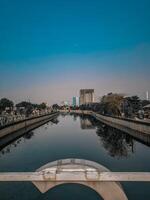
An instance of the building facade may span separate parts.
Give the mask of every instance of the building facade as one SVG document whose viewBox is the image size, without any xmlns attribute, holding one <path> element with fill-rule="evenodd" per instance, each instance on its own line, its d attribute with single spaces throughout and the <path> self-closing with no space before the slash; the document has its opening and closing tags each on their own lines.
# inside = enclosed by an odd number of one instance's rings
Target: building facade
<svg viewBox="0 0 150 200">
<path fill-rule="evenodd" d="M 75 107 L 79 106 L 79 97 L 73 97 L 72 100 L 72 106 Z"/>
<path fill-rule="evenodd" d="M 84 104 L 93 103 L 94 101 L 94 89 L 81 89 L 80 92 L 80 105 Z"/>
</svg>

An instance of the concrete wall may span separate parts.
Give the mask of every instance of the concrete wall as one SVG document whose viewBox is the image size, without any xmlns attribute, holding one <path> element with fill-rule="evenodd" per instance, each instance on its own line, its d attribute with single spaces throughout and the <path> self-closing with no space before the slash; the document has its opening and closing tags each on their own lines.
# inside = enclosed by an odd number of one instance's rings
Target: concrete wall
<svg viewBox="0 0 150 200">
<path fill-rule="evenodd" d="M 129 134 L 143 142 L 149 145 L 150 145 L 150 123 L 145 122 L 143 123 L 138 121 L 138 122 L 134 120 L 122 119 L 110 117 L 100 115 L 92 112 L 92 113 L 89 114 L 91 115 L 102 122 L 115 128 L 117 128 Z"/>
<path fill-rule="evenodd" d="M 40 123 L 40 122 L 49 120 L 58 114 L 59 113 L 52 113 L 50 114 L 41 116 L 29 119 L 24 120 L 13 124 L 7 125 L 9 126 L 4 127 L 1 129 L 0 130 L 0 138 L 1 138 L 10 134 L 14 132 L 18 131 L 22 129 L 24 129 L 25 132 L 26 128 L 28 132 L 28 127 L 29 127 L 35 124 Z"/>
<path fill-rule="evenodd" d="M 101 172 L 110 172 L 107 168 L 103 166 L 98 163 L 92 161 L 79 159 L 74 159 L 70 158 L 72 159 L 66 159 L 54 161 L 47 164 L 37 169 L 37 173 L 42 171 L 42 179 L 44 176 L 46 181 L 43 182 L 39 181 L 33 181 L 33 184 L 43 193 L 54 187 L 62 184 L 71 183 L 81 184 L 91 188 L 97 192 L 104 200 L 126 200 L 128 199 L 121 186 L 120 183 L 111 181 L 112 182 L 107 182 L 105 181 L 101 182 L 97 181 L 101 178 Z M 65 172 L 68 170 L 68 173 Z M 52 180 L 53 181 L 48 181 L 48 180 Z M 52 168 L 53 172 L 51 170 Z"/>
<path fill-rule="evenodd" d="M 130 121 L 126 119 L 121 119 L 117 118 L 109 117 L 94 113 L 91 113 L 91 115 L 100 120 L 102 120 L 106 122 L 109 122 L 113 124 L 116 124 L 130 128 L 143 133 L 148 134 L 150 135 L 150 123 L 143 123 L 138 121 L 138 122 L 135 120 Z"/>
</svg>

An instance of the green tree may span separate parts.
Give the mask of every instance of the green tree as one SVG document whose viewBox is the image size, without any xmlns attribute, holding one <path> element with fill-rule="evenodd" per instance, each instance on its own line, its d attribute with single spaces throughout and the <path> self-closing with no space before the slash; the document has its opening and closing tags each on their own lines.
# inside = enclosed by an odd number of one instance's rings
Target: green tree
<svg viewBox="0 0 150 200">
<path fill-rule="evenodd" d="M 27 107 L 31 107 L 33 104 L 29 102 L 23 101 L 21 102 L 17 104 L 16 103 L 16 107 L 20 108 L 18 107 L 24 107 L 26 110 Z"/>
<path fill-rule="evenodd" d="M 142 110 L 142 104 L 140 98 L 137 96 L 130 96 L 132 97 L 128 97 L 126 98 L 132 108 L 133 115 L 134 114 L 136 114 L 141 108 Z"/>
<path fill-rule="evenodd" d="M 7 107 L 11 109 L 12 109 L 14 105 L 13 101 L 10 100 L 6 98 L 2 98 L 0 101 L 0 111 L 4 111 Z"/>
<path fill-rule="evenodd" d="M 47 108 L 46 103 L 42 102 L 44 103 L 39 104 L 38 108 L 41 109 L 46 109 Z"/>
<path fill-rule="evenodd" d="M 36 105 L 29 102 L 23 101 L 17 104 L 16 105 L 17 108 L 22 108 L 23 107 L 25 109 L 24 112 L 26 116 L 29 116 L 32 112 L 35 107 L 33 106 Z"/>
<path fill-rule="evenodd" d="M 121 104 L 123 100 L 124 96 L 120 94 L 116 94 L 110 93 L 107 95 L 103 96 L 100 103 L 101 105 L 100 111 L 103 115 L 104 114 L 115 116 L 120 116 L 121 114 Z"/>
<path fill-rule="evenodd" d="M 60 106 L 57 104 L 53 104 L 52 107 L 54 110 L 60 109 Z"/>
</svg>

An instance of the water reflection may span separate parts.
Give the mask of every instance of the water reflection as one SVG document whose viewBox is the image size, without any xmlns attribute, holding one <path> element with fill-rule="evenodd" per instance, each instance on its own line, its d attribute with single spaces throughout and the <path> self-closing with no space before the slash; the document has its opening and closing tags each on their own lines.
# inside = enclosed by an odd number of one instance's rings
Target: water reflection
<svg viewBox="0 0 150 200">
<path fill-rule="evenodd" d="M 91 121 L 93 120 L 89 120 L 91 119 L 85 116 L 80 116 L 80 125 L 81 129 L 95 129 L 95 124 Z"/>
<path fill-rule="evenodd" d="M 124 133 L 119 130 L 115 129 L 115 128 L 103 125 L 102 125 L 98 127 L 96 131 L 97 134 L 100 138 L 100 140 L 104 148 L 106 149 L 110 156 L 120 158 L 125 157 L 127 157 L 131 154 L 129 153 L 134 153 L 134 142 L 133 138 L 129 135 Z"/>
<path fill-rule="evenodd" d="M 57 125 L 49 123 L 35 129 L 32 133 L 28 134 L 24 137 L 19 138 L 14 142 L 13 142 L 3 149 L 5 155 L 1 154 L 0 166 L 1 172 L 12 171 L 33 171 L 45 164 L 52 161 L 61 159 L 74 157 L 75 158 L 80 158 L 95 161 L 107 167 L 113 171 L 149 171 L 150 167 L 150 162 L 148 162 L 150 155 L 150 148 L 138 142 L 133 138 L 125 133 L 107 126 L 91 117 L 86 117 L 95 128 L 96 129 L 89 129 L 81 130 L 80 126 L 81 124 L 80 119 L 84 120 L 85 118 L 76 115 L 75 117 L 73 116 L 67 116 L 65 119 L 59 116 L 60 123 Z M 92 200 L 92 195 L 85 191 L 86 195 L 81 197 L 74 195 L 76 191 L 82 194 L 83 189 L 65 188 L 62 189 L 62 193 L 58 189 L 54 194 L 52 189 L 43 196 L 29 183 L 15 183 L 11 184 L 5 183 L 1 183 L 0 188 L 0 194 L 2 199 L 9 199 L 20 200 L 20 195 L 22 200 L 31 199 L 59 199 L 63 200 L 68 199 L 81 199 Z M 132 187 L 128 182 L 123 184 L 125 186 L 125 190 L 129 194 L 129 199 L 135 200 L 139 200 L 143 199 L 143 193 L 145 198 L 146 199 L 150 199 L 149 186 L 142 183 L 138 186 L 135 182 Z M 75 191 L 68 196 L 66 189 L 70 191 Z M 15 188 L 13 184 L 17 184 Z M 73 198 L 68 198 L 73 195 Z M 117 158 L 123 158 L 118 160 Z M 57 197 L 56 194 L 60 194 Z"/>
<path fill-rule="evenodd" d="M 73 120 L 76 121 L 77 121 L 78 116 L 77 115 L 73 115 Z"/>
<path fill-rule="evenodd" d="M 95 129 L 96 133 L 99 138 L 100 144 L 101 142 L 100 146 L 102 145 L 111 157 L 114 157 L 118 159 L 128 157 L 135 152 L 135 140 L 133 137 L 126 133 L 118 129 L 111 127 L 100 122 L 94 118 L 93 117 L 85 116 L 78 114 L 73 114 L 72 116 L 74 121 L 76 121 L 79 117 L 80 121 L 80 125 L 81 129 L 90 129 L 88 130 Z M 0 156 L 6 153 L 12 152 L 11 151 L 11 149 L 17 147 L 20 143 L 30 139 L 36 134 L 32 131 L 30 131 L 23 135 L 24 136 L 19 135 L 12 139 L 13 138 L 4 138 L 5 142 L 4 141 L 0 141 Z M 57 124 L 59 123 L 58 118 L 54 118 L 48 123 L 44 125 L 44 130 L 45 128 L 46 130 L 49 125 Z M 61 115 L 61 116 L 65 116 L 66 114 L 65 115 Z"/>
<path fill-rule="evenodd" d="M 56 118 L 54 118 L 50 121 L 52 125 L 53 124 L 58 124 L 59 122 L 60 121 Z"/>
<path fill-rule="evenodd" d="M 18 147 L 18 145 L 22 144 L 22 143 L 26 141 L 24 140 L 29 140 L 30 139 L 34 136 L 34 132 L 32 130 L 31 132 L 27 132 L 27 133 L 23 135 L 24 136 L 16 140 L 9 144 L 5 147 L 0 148 L 0 157 L 3 155 L 11 152 L 11 150 L 17 147 Z"/>
<path fill-rule="evenodd" d="M 6 137 L 2 138 L 0 141 L 0 157 L 5 154 L 10 153 L 12 149 L 16 148 L 19 145 L 23 143 L 27 140 L 29 140 L 34 137 L 35 133 L 34 131 L 29 131 L 25 133 L 22 133 L 21 131 L 19 132 L 13 133 L 11 136 L 11 134 Z M 53 118 L 53 119 L 48 122 L 48 123 L 43 126 L 45 126 L 44 129 L 48 129 L 47 128 L 49 125 L 58 124 L 59 122 L 57 118 Z"/>
<path fill-rule="evenodd" d="M 96 126 L 96 134 L 97 134 L 99 138 L 101 143 L 111 157 L 122 158 L 127 157 L 131 154 L 134 153 L 134 138 L 118 129 L 108 126 L 96 120 L 92 117 L 82 117 L 82 116 L 80 117 L 81 127 L 83 129 L 94 129 Z"/>
<path fill-rule="evenodd" d="M 31 139 L 34 135 L 34 131 L 33 133 L 32 131 L 27 133 L 22 137 L 26 139 Z"/>
</svg>

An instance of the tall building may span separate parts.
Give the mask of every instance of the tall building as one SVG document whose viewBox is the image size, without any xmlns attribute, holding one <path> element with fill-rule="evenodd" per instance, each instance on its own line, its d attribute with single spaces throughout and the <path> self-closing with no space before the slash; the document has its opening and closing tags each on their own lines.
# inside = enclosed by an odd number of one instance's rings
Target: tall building
<svg viewBox="0 0 150 200">
<path fill-rule="evenodd" d="M 149 100 L 149 92 L 147 90 L 146 95 L 146 100 Z"/>
<path fill-rule="evenodd" d="M 81 89 L 80 92 L 80 105 L 89 103 L 93 103 L 94 101 L 94 89 Z"/>
<path fill-rule="evenodd" d="M 72 100 L 72 106 L 74 107 L 79 106 L 79 97 L 73 97 Z"/>
</svg>

